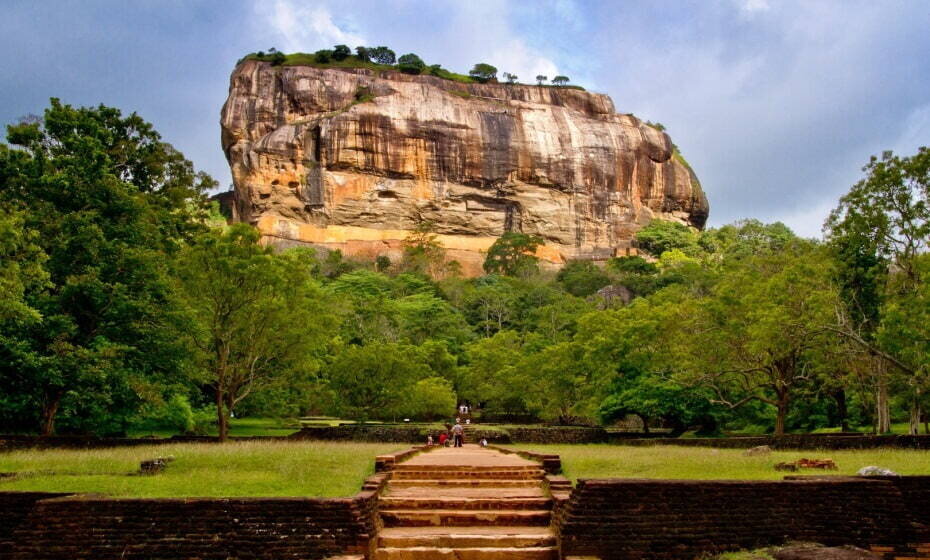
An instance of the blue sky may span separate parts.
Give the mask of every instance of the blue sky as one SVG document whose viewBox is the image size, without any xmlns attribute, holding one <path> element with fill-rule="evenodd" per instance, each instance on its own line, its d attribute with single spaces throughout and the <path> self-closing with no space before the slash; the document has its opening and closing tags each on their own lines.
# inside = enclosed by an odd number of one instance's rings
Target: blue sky
<svg viewBox="0 0 930 560">
<path fill-rule="evenodd" d="M 338 43 L 391 46 L 399 54 L 413 51 L 429 62 L 462 72 L 482 60 L 527 79 L 538 74 L 565 74 L 588 89 L 611 94 L 618 110 L 663 123 L 699 175 L 711 202 L 711 225 L 718 225 L 745 217 L 783 221 L 803 235 L 818 236 L 823 219 L 841 195 L 857 180 L 870 155 L 889 149 L 908 154 L 930 141 L 930 1 L 788 0 L 487 0 L 339 0 L 247 0 L 218 2 L 203 0 L 6 0 L 0 8 L 0 122 L 6 124 L 30 113 L 40 113 L 53 95 L 73 104 L 108 104 L 141 114 L 200 167 L 228 186 L 229 171 L 220 148 L 219 112 L 227 92 L 229 73 L 242 54 L 257 50 L 312 51 Z"/>
</svg>

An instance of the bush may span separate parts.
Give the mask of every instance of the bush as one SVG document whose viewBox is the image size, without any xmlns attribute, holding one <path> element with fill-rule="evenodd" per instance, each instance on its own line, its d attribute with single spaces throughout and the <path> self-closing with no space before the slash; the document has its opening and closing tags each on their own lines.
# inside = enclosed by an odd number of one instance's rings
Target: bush
<svg viewBox="0 0 930 560">
<path fill-rule="evenodd" d="M 176 394 L 166 401 L 144 412 L 132 422 L 132 429 L 139 431 L 146 431 L 165 430 L 185 434 L 192 433 L 195 428 L 195 417 L 187 396 Z M 211 420 L 215 422 L 215 415 Z"/>
<path fill-rule="evenodd" d="M 409 53 L 401 56 L 398 60 L 398 67 L 403 73 L 412 74 L 420 74 L 426 66 L 422 59 L 417 55 L 413 53 Z"/>
<path fill-rule="evenodd" d="M 348 46 L 344 45 L 336 45 L 332 51 L 332 59 L 336 61 L 341 61 L 345 59 L 351 55 L 351 50 Z"/>
<path fill-rule="evenodd" d="M 469 73 L 472 78 L 482 83 L 485 83 L 496 78 L 497 74 L 497 68 L 489 64 L 483 63 L 477 63 Z"/>
<path fill-rule="evenodd" d="M 314 58 L 317 63 L 326 64 L 330 62 L 333 58 L 333 51 L 328 49 L 322 49 L 314 52 Z"/>
</svg>

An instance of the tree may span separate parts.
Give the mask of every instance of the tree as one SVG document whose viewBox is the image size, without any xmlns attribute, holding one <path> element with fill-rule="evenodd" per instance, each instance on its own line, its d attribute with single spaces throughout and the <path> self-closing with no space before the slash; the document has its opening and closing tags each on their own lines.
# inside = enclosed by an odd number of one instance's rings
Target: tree
<svg viewBox="0 0 930 560">
<path fill-rule="evenodd" d="M 333 51 L 329 49 L 322 49 L 314 52 L 314 62 L 321 64 L 326 64 L 330 63 L 333 58 Z"/>
<path fill-rule="evenodd" d="M 336 61 L 341 61 L 345 59 L 351 55 L 351 49 L 347 45 L 341 44 L 333 47 L 332 53 L 332 59 Z"/>
<path fill-rule="evenodd" d="M 517 83 L 518 79 L 518 76 L 514 74 L 508 73 L 510 72 L 505 72 L 503 75 L 508 84 L 514 85 L 513 84 Z"/>
<path fill-rule="evenodd" d="M 405 239 L 403 245 L 403 266 L 404 270 L 428 275 L 435 278 L 441 275 L 445 259 L 445 251 L 435 233 L 436 226 L 434 222 L 425 220 L 418 223 L 410 234 Z"/>
<path fill-rule="evenodd" d="M 568 293 L 578 297 L 588 297 L 610 283 L 610 277 L 599 267 L 589 260 L 574 260 L 566 263 L 558 273 L 556 279 Z"/>
<path fill-rule="evenodd" d="M 378 46 L 368 50 L 369 55 L 373 61 L 379 64 L 390 65 L 394 64 L 396 60 L 395 52 L 387 47 L 383 46 Z"/>
<path fill-rule="evenodd" d="M 496 79 L 497 73 L 497 68 L 489 64 L 483 63 L 477 63 L 470 71 L 468 75 L 477 81 L 484 83 Z"/>
<path fill-rule="evenodd" d="M 841 198 L 839 206 L 832 212 L 824 227 L 828 238 L 843 260 L 841 277 L 848 304 L 837 309 L 835 330 L 848 340 L 860 346 L 908 379 L 914 393 L 910 396 L 912 418 L 920 416 L 920 383 L 922 363 L 910 361 L 916 354 L 909 351 L 899 354 L 905 348 L 892 342 L 892 338 L 883 336 L 884 346 L 874 340 L 875 330 L 886 309 L 894 318 L 892 323 L 900 326 L 908 322 L 900 313 L 897 300 L 907 301 L 917 296 L 923 280 L 917 266 L 919 255 L 925 253 L 930 245 L 930 150 L 922 146 L 915 155 L 908 157 L 895 156 L 892 152 L 885 152 L 880 160 L 873 156 L 863 170 L 867 175 Z M 891 426 L 888 412 L 887 379 L 882 375 L 877 377 L 878 430 L 883 431 Z M 911 431 L 916 432 L 916 422 L 912 422 Z"/>
<path fill-rule="evenodd" d="M 661 256 L 664 252 L 679 248 L 686 253 L 696 249 L 698 237 L 690 228 L 677 222 L 656 219 L 651 221 L 648 225 L 636 233 L 636 239 L 642 249 L 657 257 Z"/>
<path fill-rule="evenodd" d="M 534 235 L 512 232 L 506 232 L 497 239 L 488 250 L 483 266 L 486 273 L 491 274 L 501 274 L 509 276 L 525 276 L 535 273 L 538 269 L 538 259 L 535 255 L 536 250 L 543 242 L 542 238 Z"/>
<path fill-rule="evenodd" d="M 419 380 L 414 385 L 409 400 L 409 414 L 421 420 L 436 420 L 442 418 L 448 418 L 450 411 L 454 410 L 457 401 L 455 392 L 453 391 L 451 382 L 440 377 L 430 377 Z"/>
<path fill-rule="evenodd" d="M 398 60 L 398 66 L 401 72 L 409 74 L 420 74 L 426 66 L 422 59 L 417 55 L 413 53 L 409 53 L 401 56 Z"/>
<path fill-rule="evenodd" d="M 364 46 L 356 46 L 356 56 L 360 61 L 365 62 L 370 62 L 371 58 L 370 49 Z"/>
<path fill-rule="evenodd" d="M 686 376 L 684 381 L 706 387 L 714 392 L 713 402 L 735 409 L 753 401 L 771 405 L 776 410 L 775 435 L 784 435 L 790 405 L 799 390 L 813 382 L 817 354 L 824 348 L 833 344 L 832 334 L 826 327 L 832 315 L 837 295 L 831 280 L 830 263 L 821 250 L 800 242 L 780 253 L 752 257 L 743 261 L 723 276 L 711 295 L 702 299 L 695 313 L 681 324 L 682 330 L 678 338 L 683 353 L 680 359 Z"/>
<path fill-rule="evenodd" d="M 548 79 L 549 78 L 545 75 L 536 75 L 537 85 L 542 86 L 544 81 L 545 83 Z"/>
<path fill-rule="evenodd" d="M 211 232 L 182 253 L 178 265 L 179 291 L 189 310 L 193 327 L 185 333 L 205 376 L 205 381 L 214 390 L 219 438 L 225 440 L 228 433 L 228 418 L 238 403 L 250 394 L 286 381 L 287 375 L 315 371 L 319 368 L 316 355 L 335 325 L 334 315 L 328 310 L 322 291 L 311 277 L 313 263 L 304 252 L 275 254 L 272 248 L 260 245 L 258 232 L 248 225 L 236 224 L 223 233 Z"/>
<path fill-rule="evenodd" d="M 410 407 L 410 396 L 418 381 L 428 378 L 431 371 L 422 361 L 415 347 L 394 343 L 376 343 L 361 346 L 349 345 L 341 350 L 326 369 L 326 378 L 337 397 L 337 407 L 340 413 L 362 422 L 372 418 L 381 419 L 392 419 L 412 411 Z"/>
<path fill-rule="evenodd" d="M 16 213 L 6 242 L 8 255 L 33 254 L 34 262 L 18 264 L 23 304 L 37 312 L 30 317 L 0 323 L 0 380 L 4 387 L 15 387 L 21 407 L 12 413 L 20 422 L 37 421 L 41 434 L 53 433 L 60 411 L 66 409 L 70 428 L 118 432 L 144 399 L 143 387 L 184 379 L 185 354 L 171 335 L 176 315 L 168 279 L 167 256 L 204 229 L 205 201 L 202 193 L 216 184 L 208 175 L 195 173 L 192 165 L 137 114 L 125 115 L 111 107 L 74 108 L 53 98 L 41 121 L 9 126 L 7 138 L 17 149 L 0 144 L 0 206 Z"/>
<path fill-rule="evenodd" d="M 552 83 L 558 86 L 563 86 L 568 83 L 570 81 L 568 77 L 563 75 L 557 75 L 559 76 L 555 76 L 552 80 Z"/>
</svg>

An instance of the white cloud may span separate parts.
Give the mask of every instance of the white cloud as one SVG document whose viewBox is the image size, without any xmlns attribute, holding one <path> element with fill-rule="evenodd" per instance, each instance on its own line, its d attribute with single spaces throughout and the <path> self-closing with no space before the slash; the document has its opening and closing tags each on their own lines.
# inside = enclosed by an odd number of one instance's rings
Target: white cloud
<svg viewBox="0 0 930 560">
<path fill-rule="evenodd" d="M 521 39 L 511 39 L 488 55 L 489 60 L 499 69 L 499 73 L 509 72 L 518 76 L 520 82 L 532 83 L 537 75 L 545 75 L 550 79 L 559 74 L 558 68 L 554 62 L 528 47 Z"/>
<path fill-rule="evenodd" d="M 326 6 L 316 5 L 306 6 L 295 0 L 275 0 L 271 11 L 265 2 L 256 2 L 255 6 L 256 12 L 262 15 L 268 24 L 282 39 L 280 50 L 287 52 L 310 52 L 337 44 L 345 44 L 351 47 L 366 44 L 365 39 L 360 35 L 337 25 Z"/>
<path fill-rule="evenodd" d="M 767 0 L 739 0 L 738 5 L 740 10 L 744 16 L 751 16 L 758 13 L 769 11 L 771 8 Z"/>
</svg>

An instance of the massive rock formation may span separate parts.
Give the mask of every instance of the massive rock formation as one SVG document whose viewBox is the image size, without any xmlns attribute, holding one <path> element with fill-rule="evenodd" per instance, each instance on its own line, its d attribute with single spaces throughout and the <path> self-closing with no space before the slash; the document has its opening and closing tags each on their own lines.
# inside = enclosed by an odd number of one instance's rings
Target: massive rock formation
<svg viewBox="0 0 930 560">
<path fill-rule="evenodd" d="M 701 228 L 708 216 L 708 204 L 695 176 L 675 152 L 669 136 L 630 115 L 616 114 L 610 97 L 569 88 L 492 84 L 465 84 L 434 77 L 356 69 L 272 66 L 265 62 L 247 60 L 238 65 L 231 76 L 229 96 L 222 110 L 222 143 L 232 170 L 236 219 L 256 225 L 268 241 L 340 248 L 346 255 L 399 257 L 404 239 L 422 220 L 432 221 L 449 258 L 460 261 L 466 273 L 479 274 L 484 252 L 502 232 L 511 230 L 540 235 L 546 241 L 537 254 L 545 261 L 556 264 L 575 258 L 603 259 L 630 252 L 632 235 L 653 218 L 672 219 Z"/>
</svg>

